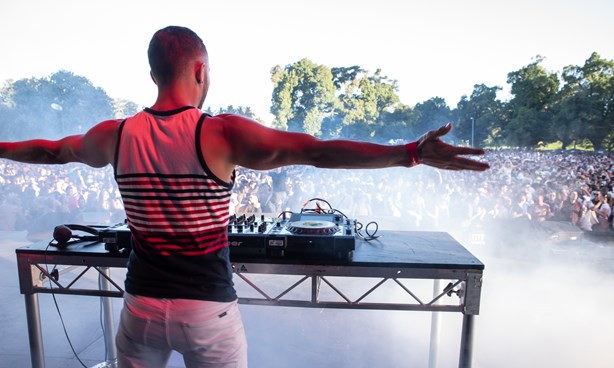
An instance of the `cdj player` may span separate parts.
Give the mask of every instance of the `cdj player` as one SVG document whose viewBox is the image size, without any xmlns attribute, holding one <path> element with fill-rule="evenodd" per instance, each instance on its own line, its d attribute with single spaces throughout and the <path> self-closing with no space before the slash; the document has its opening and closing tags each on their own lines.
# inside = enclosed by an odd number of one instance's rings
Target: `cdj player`
<svg viewBox="0 0 614 368">
<path fill-rule="evenodd" d="M 244 256 L 256 256 L 273 258 L 312 259 L 348 259 L 355 248 L 355 231 L 356 223 L 338 214 L 292 213 L 289 218 L 285 216 L 273 219 L 261 216 L 259 223 L 253 216 L 247 217 L 231 218 L 228 229 L 230 252 L 231 256 L 238 258 L 244 258 Z"/>
</svg>

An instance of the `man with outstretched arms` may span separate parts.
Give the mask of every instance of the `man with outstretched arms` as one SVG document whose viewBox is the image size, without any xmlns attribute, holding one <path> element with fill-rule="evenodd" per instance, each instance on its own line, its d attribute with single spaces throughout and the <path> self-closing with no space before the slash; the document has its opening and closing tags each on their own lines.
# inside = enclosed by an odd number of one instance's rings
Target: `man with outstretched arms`
<svg viewBox="0 0 614 368">
<path fill-rule="evenodd" d="M 464 156 L 484 154 L 483 150 L 449 145 L 440 139 L 452 129 L 450 124 L 424 134 L 417 142 L 393 146 L 346 140 L 321 140 L 309 135 L 271 129 L 242 116 L 227 114 L 212 117 L 201 112 L 209 87 L 209 66 L 206 48 L 199 36 L 188 28 L 172 26 L 156 31 L 149 45 L 148 54 L 152 78 L 158 89 L 157 99 L 152 106 L 124 120 L 110 120 L 99 123 L 82 135 L 69 136 L 56 141 L 36 140 L 0 144 L 0 157 L 21 162 L 40 164 L 59 164 L 78 162 L 99 168 L 111 164 L 123 199 L 133 244 L 129 259 L 125 285 L 124 306 L 116 339 L 119 367 L 164 367 L 173 349 L 182 353 L 187 367 L 247 367 L 247 346 L 232 279 L 227 236 L 230 197 L 236 165 L 258 170 L 267 170 L 289 165 L 309 165 L 325 168 L 381 168 L 422 164 L 442 169 L 484 171 L 490 165 Z"/>
</svg>

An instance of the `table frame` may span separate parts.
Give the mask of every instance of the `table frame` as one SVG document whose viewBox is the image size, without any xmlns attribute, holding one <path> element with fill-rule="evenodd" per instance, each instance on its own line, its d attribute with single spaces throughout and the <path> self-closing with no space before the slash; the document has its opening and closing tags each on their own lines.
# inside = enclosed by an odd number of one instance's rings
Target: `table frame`
<svg viewBox="0 0 614 368">
<path fill-rule="evenodd" d="M 383 266 L 347 263 L 343 264 L 306 264 L 285 260 L 233 260 L 233 270 L 236 276 L 256 292 L 256 297 L 238 297 L 241 304 L 295 307 L 449 312 L 459 312 L 463 314 L 459 360 L 459 368 L 470 368 L 472 359 L 474 318 L 479 312 L 483 270 L 483 266 L 417 267 L 413 264 L 394 264 Z M 57 250 L 50 251 L 40 247 L 26 247 L 16 250 L 20 285 L 20 292 L 24 294 L 32 365 L 33 368 L 45 368 L 38 293 L 70 294 L 103 297 L 104 337 L 109 348 L 107 362 L 96 367 L 116 365 L 112 297 L 123 297 L 123 288 L 110 277 L 111 268 L 126 268 L 127 254 L 105 252 L 103 244 L 91 242 L 79 245 L 79 249 L 64 252 Z M 284 276 L 295 275 L 301 278 L 276 295 L 269 295 L 254 277 L 256 275 Z M 410 302 L 366 302 L 367 297 L 373 295 L 374 291 L 389 283 L 393 283 L 409 295 Z M 338 282 L 340 278 L 369 278 L 378 279 L 375 285 L 355 299 L 349 298 L 343 290 L 343 285 Z M 422 301 L 403 281 L 410 279 L 423 279 L 436 281 L 432 299 Z M 100 283 L 96 288 L 77 287 L 77 282 L 88 272 L 98 272 Z M 310 296 L 303 299 L 289 298 L 289 292 L 306 283 L 310 283 Z M 323 283 L 332 289 L 339 300 L 326 300 L 320 297 Z M 66 268 L 56 274 L 48 270 L 48 265 L 61 265 Z M 78 271 L 75 277 L 64 280 L 63 274 L 69 271 Z M 437 286 L 443 279 L 451 282 L 437 292 Z"/>
</svg>

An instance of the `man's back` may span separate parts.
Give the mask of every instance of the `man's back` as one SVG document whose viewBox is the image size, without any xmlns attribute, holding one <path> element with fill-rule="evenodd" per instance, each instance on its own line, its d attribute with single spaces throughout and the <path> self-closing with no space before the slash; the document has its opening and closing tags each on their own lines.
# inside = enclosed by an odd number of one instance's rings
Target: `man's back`
<svg viewBox="0 0 614 368">
<path fill-rule="evenodd" d="M 203 125 L 207 123 L 207 116 L 194 107 L 187 107 L 168 112 L 161 112 L 148 109 L 128 119 L 121 125 L 115 167 L 115 175 L 124 203 L 128 223 L 133 235 L 133 251 L 131 255 L 126 282 L 126 290 L 133 294 L 161 298 L 177 298 L 219 301 L 230 301 L 236 298 L 231 279 L 231 271 L 228 256 L 226 231 L 232 182 L 224 182 L 211 173 L 201 153 L 199 136 Z"/>
</svg>

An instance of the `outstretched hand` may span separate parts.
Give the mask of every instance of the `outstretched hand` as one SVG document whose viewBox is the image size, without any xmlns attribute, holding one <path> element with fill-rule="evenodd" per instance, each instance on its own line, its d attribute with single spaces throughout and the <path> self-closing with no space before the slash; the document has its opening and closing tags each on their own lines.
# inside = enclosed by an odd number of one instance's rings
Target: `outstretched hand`
<svg viewBox="0 0 614 368">
<path fill-rule="evenodd" d="M 443 142 L 440 138 L 451 131 L 452 125 L 449 123 L 437 129 L 429 131 L 419 138 L 417 142 L 417 148 L 419 153 L 420 161 L 423 164 L 442 169 L 453 170 L 464 170 L 483 171 L 491 167 L 488 163 L 482 162 L 461 156 L 466 155 L 484 155 L 484 150 L 476 148 L 455 146 Z"/>
</svg>

